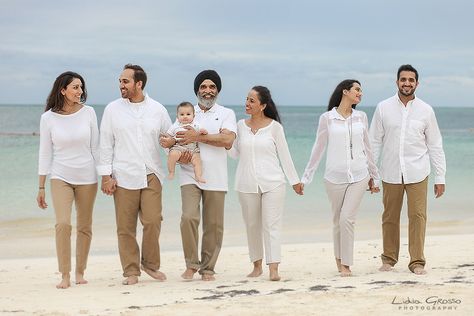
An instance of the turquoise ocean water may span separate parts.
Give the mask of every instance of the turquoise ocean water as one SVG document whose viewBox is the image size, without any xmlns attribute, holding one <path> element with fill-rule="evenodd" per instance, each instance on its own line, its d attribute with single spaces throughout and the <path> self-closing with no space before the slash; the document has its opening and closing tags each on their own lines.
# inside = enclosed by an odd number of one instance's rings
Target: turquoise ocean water
<svg viewBox="0 0 474 316">
<path fill-rule="evenodd" d="M 37 190 L 37 163 L 39 139 L 38 135 L 40 115 L 43 111 L 43 106 L 0 105 L 0 229 L 12 229 L 23 222 L 33 222 L 47 218 L 49 222 L 53 221 L 54 215 L 50 197 L 50 210 L 45 212 L 38 208 L 35 201 Z M 474 108 L 434 108 L 442 132 L 447 161 L 447 192 L 441 199 L 434 200 L 430 183 L 429 202 L 429 221 L 433 227 L 438 224 L 449 223 L 455 225 L 474 221 L 474 199 L 473 187 L 474 175 Z M 323 160 L 311 186 L 307 186 L 303 197 L 298 196 L 288 187 L 286 206 L 284 217 L 284 235 L 287 241 L 310 241 L 320 239 L 330 240 L 330 211 L 322 179 L 324 164 Z M 307 162 L 314 141 L 317 122 L 320 114 L 325 111 L 325 107 L 280 106 L 281 115 L 287 138 L 294 162 L 300 177 Z M 230 159 L 229 166 L 230 190 L 226 199 L 225 217 L 226 221 L 225 233 L 231 241 L 235 237 L 235 243 L 245 244 L 245 233 L 237 197 L 233 189 L 233 185 L 236 162 Z M 174 246 L 179 246 L 180 194 L 178 180 L 165 184 L 163 197 L 164 213 L 164 234 L 168 228 L 176 236 L 170 237 Z M 374 195 L 366 194 L 358 216 L 358 225 L 362 226 L 361 236 L 365 230 L 367 237 L 377 237 L 370 234 L 373 229 L 378 230 L 381 216 L 381 194 Z M 112 199 L 99 192 L 94 213 L 94 225 L 114 231 L 115 217 Z M 238 119 L 245 117 L 243 106 L 233 107 Z M 373 107 L 361 106 L 357 109 L 367 112 L 370 121 L 374 111 Z M 100 121 L 105 106 L 94 106 Z M 174 120 L 175 107 L 166 107 Z"/>
</svg>

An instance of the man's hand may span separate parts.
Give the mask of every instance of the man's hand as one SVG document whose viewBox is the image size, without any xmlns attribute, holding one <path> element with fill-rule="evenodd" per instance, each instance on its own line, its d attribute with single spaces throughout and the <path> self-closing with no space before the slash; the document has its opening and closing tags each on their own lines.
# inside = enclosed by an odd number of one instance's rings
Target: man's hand
<svg viewBox="0 0 474 316">
<path fill-rule="evenodd" d="M 439 198 L 440 197 L 444 194 L 445 190 L 445 184 L 435 184 L 434 187 L 435 198 Z"/>
<path fill-rule="evenodd" d="M 188 150 L 184 152 L 183 151 L 178 161 L 178 163 L 183 164 L 187 164 L 191 162 L 192 156 L 192 155 L 191 151 Z"/>
<path fill-rule="evenodd" d="M 164 148 L 169 148 L 173 146 L 176 142 L 174 138 L 169 135 L 165 133 L 161 133 L 159 139 L 159 144 Z"/>
<path fill-rule="evenodd" d="M 380 188 L 375 186 L 374 187 L 374 182 L 373 178 L 370 178 L 368 185 L 369 186 L 369 190 L 371 193 L 371 194 L 380 192 Z"/>
<path fill-rule="evenodd" d="M 184 145 L 195 142 L 198 142 L 198 138 L 200 134 L 200 133 L 190 126 L 183 126 L 183 128 L 187 130 L 185 131 L 179 131 L 176 135 L 177 141 L 180 145 Z"/>
</svg>

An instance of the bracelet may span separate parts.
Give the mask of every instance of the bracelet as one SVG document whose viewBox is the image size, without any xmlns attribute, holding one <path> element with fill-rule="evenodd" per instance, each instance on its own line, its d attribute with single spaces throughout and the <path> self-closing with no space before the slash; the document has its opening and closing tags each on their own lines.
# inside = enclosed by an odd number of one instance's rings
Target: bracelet
<svg viewBox="0 0 474 316">
<path fill-rule="evenodd" d="M 45 187 L 39 187 L 39 190 L 45 190 Z"/>
</svg>

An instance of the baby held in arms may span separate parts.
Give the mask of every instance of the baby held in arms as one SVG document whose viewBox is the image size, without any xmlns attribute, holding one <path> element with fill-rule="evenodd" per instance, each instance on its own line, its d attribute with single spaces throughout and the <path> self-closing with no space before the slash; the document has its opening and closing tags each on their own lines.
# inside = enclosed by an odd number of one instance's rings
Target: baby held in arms
<svg viewBox="0 0 474 316">
<path fill-rule="evenodd" d="M 176 139 L 176 144 L 171 147 L 169 152 L 167 165 L 168 167 L 168 179 L 171 180 L 174 178 L 176 164 L 184 152 L 190 151 L 192 155 L 191 162 L 194 168 L 195 180 L 201 183 L 205 183 L 205 181 L 202 177 L 202 170 L 199 147 L 197 142 L 193 142 L 188 144 L 179 144 Z M 177 120 L 170 128 L 167 132 L 168 135 L 174 138 L 179 131 L 186 131 L 186 126 L 193 128 L 201 134 L 207 134 L 207 131 L 203 129 L 199 129 L 197 125 L 193 123 L 195 115 L 194 106 L 189 102 L 182 102 L 177 107 Z"/>
</svg>

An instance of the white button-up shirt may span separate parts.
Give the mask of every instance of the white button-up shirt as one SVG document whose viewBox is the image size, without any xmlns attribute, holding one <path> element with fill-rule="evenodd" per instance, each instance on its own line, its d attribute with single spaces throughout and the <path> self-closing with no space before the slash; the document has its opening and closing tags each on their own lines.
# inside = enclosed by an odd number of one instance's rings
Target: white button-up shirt
<svg viewBox="0 0 474 316">
<path fill-rule="evenodd" d="M 268 192 L 285 183 L 285 174 L 291 186 L 300 182 L 292 160 L 282 125 L 276 121 L 272 121 L 267 127 L 260 128 L 254 135 L 243 119 L 237 123 L 238 135 L 233 147 L 229 154 L 234 158 L 240 157 L 236 172 L 235 185 L 235 190 L 244 193 L 258 193 L 259 187 L 262 192 Z"/>
<path fill-rule="evenodd" d="M 398 94 L 379 103 L 374 114 L 370 129 L 370 137 L 375 159 L 377 162 L 382 151 L 382 157 L 380 167 L 382 180 L 388 183 L 397 184 L 406 183 L 416 183 L 424 180 L 430 173 L 430 159 L 435 171 L 435 184 L 445 184 L 446 164 L 441 135 L 434 112 L 431 106 L 417 98 L 408 102 L 406 106 L 402 103 Z"/>
<path fill-rule="evenodd" d="M 353 110 L 351 116 L 345 118 L 337 112 L 335 107 L 332 110 L 324 113 L 320 116 L 316 139 L 312 149 L 311 155 L 302 178 L 301 182 L 307 184 L 312 181 L 314 173 L 317 169 L 327 147 L 326 167 L 324 177 L 328 181 L 335 184 L 352 183 L 361 181 L 369 175 L 374 179 L 374 185 L 378 187 L 379 175 L 371 150 L 368 134 L 368 120 L 364 111 Z"/>
<path fill-rule="evenodd" d="M 165 175 L 161 165 L 159 139 L 160 133 L 165 133 L 171 125 L 171 120 L 167 111 L 162 104 L 145 95 L 144 101 L 140 103 L 132 103 L 127 99 L 120 98 L 108 104 L 104 111 L 100 131 L 100 162 L 97 168 L 99 175 L 108 175 L 112 174 L 117 181 L 117 185 L 126 189 L 141 189 L 147 187 L 147 173 L 154 173 L 163 182 Z"/>
<path fill-rule="evenodd" d="M 203 143 L 199 143 L 201 161 L 203 172 L 202 177 L 207 183 L 200 183 L 196 182 L 192 164 L 181 164 L 180 181 L 180 185 L 194 184 L 203 190 L 228 191 L 227 155 L 227 150 L 223 147 L 218 147 Z M 220 134 L 220 129 L 224 128 L 237 134 L 235 111 L 216 104 L 212 108 L 204 112 L 199 106 L 195 105 L 195 117 L 193 123 L 197 124 L 199 128 L 207 130 L 208 134 Z"/>
</svg>

